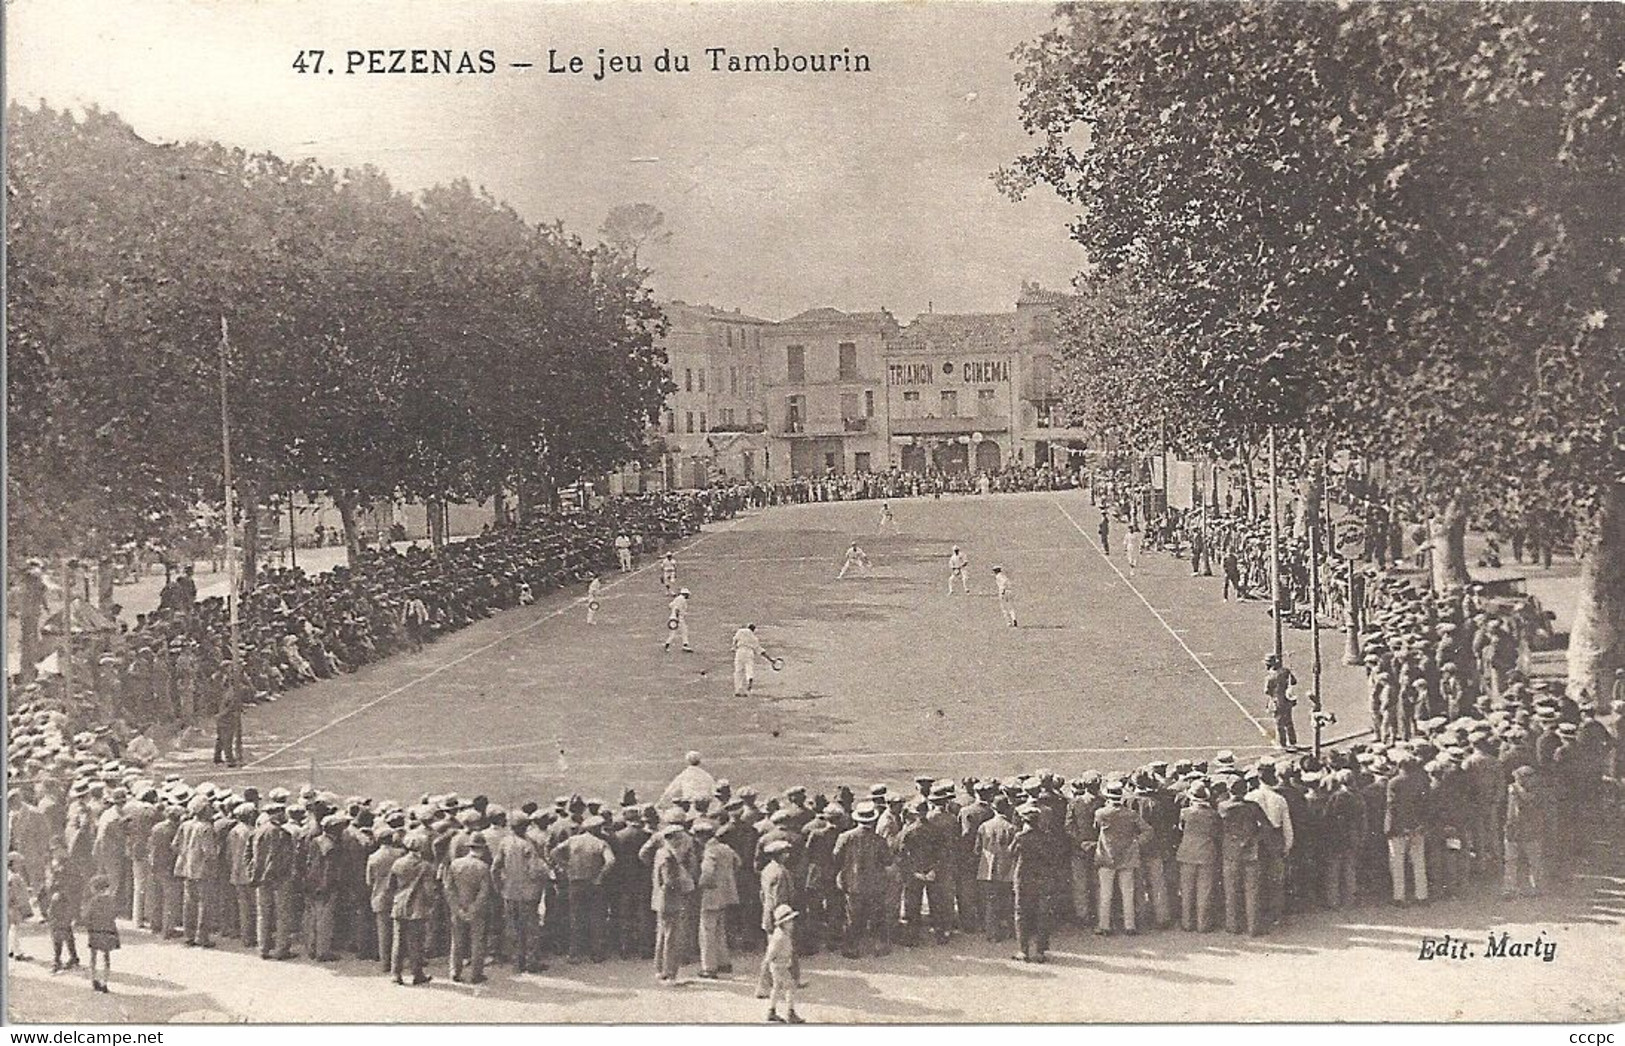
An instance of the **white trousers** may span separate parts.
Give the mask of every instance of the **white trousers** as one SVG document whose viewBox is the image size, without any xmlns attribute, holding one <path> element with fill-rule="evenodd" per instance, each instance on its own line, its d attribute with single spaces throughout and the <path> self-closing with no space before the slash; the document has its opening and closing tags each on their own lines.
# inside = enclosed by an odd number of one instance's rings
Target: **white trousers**
<svg viewBox="0 0 1625 1046">
<path fill-rule="evenodd" d="M 735 651 L 733 683 L 735 693 L 741 695 L 747 692 L 754 681 L 756 673 L 756 657 L 754 652 L 746 649 Z"/>
</svg>

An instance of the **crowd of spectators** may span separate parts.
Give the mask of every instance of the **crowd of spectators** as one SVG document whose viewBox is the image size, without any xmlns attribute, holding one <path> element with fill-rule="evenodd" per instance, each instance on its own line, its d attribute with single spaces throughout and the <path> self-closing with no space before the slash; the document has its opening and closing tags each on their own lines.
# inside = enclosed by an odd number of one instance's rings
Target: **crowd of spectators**
<svg viewBox="0 0 1625 1046">
<path fill-rule="evenodd" d="M 1594 700 L 1527 677 L 1491 643 L 1504 615 L 1472 590 L 1431 593 L 1402 576 L 1378 569 L 1363 588 L 1361 642 L 1373 692 L 1373 734 L 1316 754 L 1298 751 L 1246 761 L 1225 750 L 1205 760 L 1153 761 L 1127 773 L 1038 769 L 1021 777 L 922 775 L 909 785 L 833 781 L 771 795 L 709 776 L 696 752 L 665 794 L 650 803 L 629 790 L 613 801 L 578 792 L 499 805 L 482 796 L 422 795 L 400 801 L 291 788 L 240 788 L 156 776 L 37 693 L 12 713 L 10 821 L 16 922 L 37 912 L 51 927 L 57 966 L 72 966 L 88 898 L 111 896 L 125 925 L 208 948 L 221 936 L 270 960 L 370 958 L 399 983 L 426 983 L 428 960 L 443 957 L 453 980 L 482 981 L 493 964 L 534 971 L 551 961 L 651 960 L 662 985 L 696 961 L 700 978 L 730 976 L 736 955 L 758 952 L 777 929 L 791 941 L 758 974 L 762 997 L 807 956 L 833 949 L 852 959 L 975 933 L 994 943 L 1016 938 L 1015 960 L 1044 962 L 1054 928 L 1072 922 L 1104 935 L 1168 929 L 1264 934 L 1312 911 L 1372 903 L 1417 904 L 1463 893 L 1478 879 L 1508 895 L 1539 893 L 1571 876 L 1617 803 L 1616 739 Z M 533 584 L 521 564 L 490 548 L 463 559 L 472 575 Z M 583 548 L 556 536 L 539 545 L 560 565 Z"/>
<path fill-rule="evenodd" d="M 702 524 L 736 514 L 746 503 L 741 492 L 702 490 L 610 498 L 583 512 L 544 515 L 533 523 L 503 527 L 440 546 L 364 548 L 357 562 L 315 574 L 298 569 L 266 569 L 238 605 L 243 668 L 235 673 L 231 664 L 228 610 L 224 596 L 199 600 L 192 568 L 186 567 L 165 585 L 156 610 L 135 616 L 133 624 L 78 631 L 57 674 L 32 680 L 11 679 L 12 702 L 30 702 L 46 688 L 58 689 L 67 707 L 85 706 L 88 717 L 117 741 L 213 717 L 226 718 L 220 761 L 235 763 L 237 746 L 230 743 L 242 705 L 275 700 L 279 694 L 421 645 L 615 564 L 614 539 L 624 532 L 638 550 L 650 552 L 697 531 Z"/>
</svg>

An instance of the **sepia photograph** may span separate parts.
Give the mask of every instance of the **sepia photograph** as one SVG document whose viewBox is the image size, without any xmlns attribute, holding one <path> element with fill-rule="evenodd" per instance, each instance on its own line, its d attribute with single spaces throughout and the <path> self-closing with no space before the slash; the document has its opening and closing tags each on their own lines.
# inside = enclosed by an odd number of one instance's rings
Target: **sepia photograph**
<svg viewBox="0 0 1625 1046">
<path fill-rule="evenodd" d="M 1568 1042 L 1604 1046 L 1625 1019 L 1625 805 L 1618 750 L 1625 677 L 1625 4 L 1606 2 L 358 0 L 6 0 L 4 154 L 6 1025 L 88 1029 L 16 1041 L 143 1046 L 156 1038 L 81 1038 L 98 1027 L 263 1025 L 333 1043 L 377 1024 L 440 1043 L 467 1024 L 504 1042 L 615 1025 L 1089 1025 L 1259 1043 L 1263 1025 L 1416 1024 L 1460 1042 L 1473 1024 L 1562 1024 Z"/>
</svg>

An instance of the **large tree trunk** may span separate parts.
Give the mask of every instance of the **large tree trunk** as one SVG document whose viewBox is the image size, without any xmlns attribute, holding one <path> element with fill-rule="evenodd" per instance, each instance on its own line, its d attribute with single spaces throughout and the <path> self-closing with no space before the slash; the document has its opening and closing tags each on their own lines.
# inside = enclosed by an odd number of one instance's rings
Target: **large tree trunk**
<svg viewBox="0 0 1625 1046">
<path fill-rule="evenodd" d="M 1468 572 L 1465 549 L 1467 515 L 1465 507 L 1458 499 L 1452 498 L 1442 509 L 1429 517 L 1428 523 L 1433 589 L 1439 592 L 1465 587 L 1471 580 Z"/>
<path fill-rule="evenodd" d="M 444 510 L 444 500 L 437 498 L 426 501 L 427 526 L 432 547 L 438 548 L 443 547 L 446 543 L 446 516 Z"/>
<path fill-rule="evenodd" d="M 534 498 L 531 482 L 527 479 L 520 479 L 516 485 L 517 513 L 518 522 L 522 525 L 526 525 L 532 522 L 534 517 Z"/>
<path fill-rule="evenodd" d="M 361 553 L 357 502 L 354 496 L 347 493 L 335 498 L 336 506 L 339 511 L 346 549 L 347 565 L 354 567 L 359 563 Z"/>
<path fill-rule="evenodd" d="M 494 491 L 492 496 L 493 528 L 499 528 L 506 525 L 507 504 L 505 491 L 499 486 Z"/>
<path fill-rule="evenodd" d="M 109 556 L 104 556 L 97 562 L 97 608 L 106 612 L 115 602 L 115 592 L 114 583 L 116 575 L 116 566 L 114 560 Z"/>
<path fill-rule="evenodd" d="M 1568 685 L 1571 695 L 1588 694 L 1597 700 L 1599 714 L 1607 715 L 1611 701 L 1611 689 L 1615 672 L 1625 665 L 1625 484 L 1616 483 L 1605 495 L 1596 533 L 1582 559 L 1576 608 L 1568 648 Z"/>
<path fill-rule="evenodd" d="M 249 482 L 244 482 L 239 485 L 242 519 L 242 535 L 240 588 L 244 593 L 251 590 L 256 586 L 259 564 L 259 534 L 258 529 L 259 509 L 256 484 Z"/>
</svg>

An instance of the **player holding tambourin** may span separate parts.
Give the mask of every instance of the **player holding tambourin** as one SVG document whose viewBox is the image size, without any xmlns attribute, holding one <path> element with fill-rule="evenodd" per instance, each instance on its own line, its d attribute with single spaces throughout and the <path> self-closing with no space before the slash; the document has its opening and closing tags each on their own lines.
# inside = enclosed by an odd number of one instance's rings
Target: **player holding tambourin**
<svg viewBox="0 0 1625 1046">
<path fill-rule="evenodd" d="M 756 633 L 756 624 L 750 623 L 736 631 L 733 638 L 734 660 L 734 696 L 745 696 L 754 686 L 756 663 L 757 656 L 769 656 Z"/>
<path fill-rule="evenodd" d="M 663 646 L 664 652 L 669 652 L 673 639 L 680 639 L 682 650 L 686 652 L 693 652 L 690 640 L 687 616 L 687 607 L 691 594 L 689 589 L 683 587 L 669 603 L 668 634 Z"/>
<path fill-rule="evenodd" d="M 1010 627 L 1018 627 L 1016 612 L 1014 606 L 1014 596 L 1011 590 L 1008 575 L 1003 572 L 1002 567 L 996 565 L 991 568 L 995 581 L 999 605 Z"/>
<path fill-rule="evenodd" d="M 968 595 L 968 570 L 969 560 L 961 551 L 958 546 L 954 546 L 948 561 L 949 572 L 948 587 L 948 594 L 952 596 L 955 579 L 959 581 L 962 595 Z"/>
<path fill-rule="evenodd" d="M 661 573 L 663 587 L 668 595 L 674 594 L 674 587 L 676 583 L 677 564 L 673 553 L 667 552 L 661 562 Z"/>
<path fill-rule="evenodd" d="M 589 625 L 595 624 L 596 613 L 600 605 L 600 597 L 604 587 L 601 578 L 593 572 L 587 591 L 586 599 L 587 609 L 587 621 Z"/>
<path fill-rule="evenodd" d="M 872 572 L 867 554 L 861 548 L 855 541 L 847 548 L 845 561 L 838 574 L 838 579 L 843 579 L 847 576 L 847 572 L 855 566 L 860 567 L 865 576 L 872 576 Z"/>
</svg>

